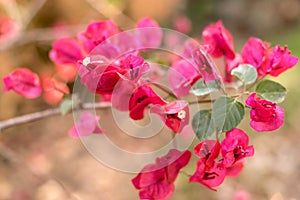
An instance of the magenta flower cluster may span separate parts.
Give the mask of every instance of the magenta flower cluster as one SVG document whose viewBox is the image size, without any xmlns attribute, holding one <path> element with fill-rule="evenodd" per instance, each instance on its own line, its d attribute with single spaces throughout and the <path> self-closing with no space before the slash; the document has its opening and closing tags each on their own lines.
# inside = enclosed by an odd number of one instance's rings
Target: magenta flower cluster
<svg viewBox="0 0 300 200">
<path fill-rule="evenodd" d="M 160 48 L 163 38 L 163 31 L 159 26 L 157 22 L 150 18 L 145 18 L 136 23 L 136 29 L 130 32 L 123 31 L 113 22 L 109 20 L 105 21 L 91 22 L 84 31 L 78 34 L 77 38 L 65 38 L 55 41 L 49 54 L 50 59 L 57 65 L 72 65 L 76 70 L 81 82 L 90 92 L 98 95 L 110 102 L 113 107 L 121 111 L 126 111 L 131 119 L 140 120 L 144 118 L 144 114 L 147 109 L 152 113 L 158 115 L 165 125 L 169 129 L 175 134 L 180 134 L 184 128 L 190 125 L 190 114 L 188 98 L 191 94 L 191 90 L 201 79 L 204 83 L 220 80 L 222 84 L 234 83 L 238 80 L 233 76 L 232 71 L 242 65 L 250 65 L 257 73 L 258 78 L 255 84 L 266 76 L 277 76 L 296 65 L 298 61 L 297 57 L 293 56 L 286 46 L 277 45 L 271 48 L 269 43 L 253 37 L 248 40 L 240 53 L 235 52 L 232 34 L 223 25 L 221 21 L 209 25 L 202 31 L 202 40 L 192 39 L 185 41 L 182 49 L 183 55 L 171 57 L 172 62 L 167 69 L 166 74 L 170 90 L 154 82 L 161 78 L 161 69 L 154 64 L 145 60 L 142 53 L 148 49 Z M 234 127 L 229 130 L 218 130 L 217 136 L 215 140 L 210 139 L 202 141 L 193 149 L 198 160 L 195 172 L 189 176 L 189 182 L 196 182 L 214 190 L 229 176 L 237 176 L 244 167 L 246 157 L 252 157 L 255 149 L 249 143 L 248 135 L 239 128 Z M 167 155 L 156 159 L 155 164 L 150 164 L 144 167 L 141 171 L 132 181 L 135 188 L 139 190 L 140 199 L 164 200 L 170 198 L 174 191 L 174 183 L 182 168 L 188 164 L 192 155 L 189 150 L 182 152 L 172 148 Z M 257 92 L 243 93 L 249 95 L 244 105 L 250 109 L 250 125 L 256 132 L 273 131 L 281 127 L 284 122 L 284 110 L 274 102 L 265 99 Z M 55 81 L 42 83 L 38 75 L 24 68 L 16 70 L 4 78 L 4 91 L 12 90 L 27 98 L 35 98 L 41 95 L 43 87 L 47 89 L 60 98 L 69 92 L 68 88 Z M 84 137 L 105 132 L 98 124 L 100 117 L 84 111 L 79 119 L 69 132 L 70 137 Z M 218 67 L 222 72 L 219 76 L 214 70 L 213 59 L 224 57 L 224 66 Z M 164 98 L 155 88 L 166 92 L 168 96 Z M 178 27 L 188 19 L 176 22 Z M 183 31 L 189 30 L 189 25 L 185 24 Z M 219 134 L 225 133 L 223 141 Z"/>
</svg>

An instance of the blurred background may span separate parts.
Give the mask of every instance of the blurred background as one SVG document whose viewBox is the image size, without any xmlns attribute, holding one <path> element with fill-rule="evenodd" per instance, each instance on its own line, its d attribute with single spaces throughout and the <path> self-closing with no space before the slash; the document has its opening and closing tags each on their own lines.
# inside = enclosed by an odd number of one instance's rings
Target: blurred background
<svg viewBox="0 0 300 200">
<path fill-rule="evenodd" d="M 52 41 L 61 37 L 72 37 L 82 30 L 86 24 L 93 20 L 112 19 L 123 29 L 132 28 L 137 20 L 145 16 L 150 16 L 159 22 L 162 27 L 174 28 L 174 23 L 179 16 L 186 16 L 191 20 L 192 28 L 188 34 L 193 37 L 200 38 L 203 27 L 220 19 L 233 35 L 236 51 L 239 52 L 249 36 L 259 37 L 273 45 L 279 44 L 288 45 L 293 55 L 300 56 L 300 0 L 213 0 L 209 1 L 201 0 L 20 0 L 0 0 L 0 80 L 14 69 L 21 67 L 29 68 L 40 74 L 54 71 L 54 66 L 49 60 L 48 55 Z M 130 182 L 134 175 L 118 172 L 103 165 L 94 159 L 85 149 L 79 140 L 71 139 L 67 133 L 69 129 L 73 124 L 72 114 L 62 117 L 52 117 L 28 124 L 17 126 L 4 130 L 0 135 L 0 200 L 12 199 L 21 200 L 33 199 L 40 200 L 69 199 L 96 200 L 111 200 L 138 199 L 138 193 Z M 188 199 L 222 200 L 239 199 L 284 200 L 300 199 L 300 160 L 299 156 L 300 150 L 299 124 L 300 112 L 300 89 L 299 84 L 300 70 L 298 66 L 281 75 L 276 80 L 286 86 L 289 92 L 286 100 L 282 105 L 286 110 L 285 125 L 281 129 L 269 134 L 258 134 L 248 128 L 249 119 L 245 119 L 241 125 L 251 137 L 251 142 L 255 148 L 255 156 L 249 159 L 244 170 L 238 178 L 229 178 L 218 188 L 218 192 L 211 191 L 199 184 L 189 184 L 186 177 L 180 176 L 176 182 L 176 191 L 171 199 L 177 200 Z M 16 116 L 57 106 L 50 106 L 44 102 L 42 98 L 35 100 L 27 100 L 11 92 L 5 94 L 0 93 L 0 121 Z M 109 110 L 105 110 L 99 113 L 103 116 L 110 114 Z M 0 91 L 4 86 L 0 84 Z"/>
</svg>

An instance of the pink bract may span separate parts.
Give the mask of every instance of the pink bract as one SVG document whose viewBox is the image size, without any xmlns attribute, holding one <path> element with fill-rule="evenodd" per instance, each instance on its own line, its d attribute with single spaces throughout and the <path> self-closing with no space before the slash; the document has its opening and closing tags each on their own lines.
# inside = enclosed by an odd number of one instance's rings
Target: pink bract
<svg viewBox="0 0 300 200">
<path fill-rule="evenodd" d="M 135 120 L 138 120 L 143 119 L 144 115 L 144 111 L 146 107 L 150 104 L 156 105 L 155 104 L 161 105 L 165 105 L 166 103 L 163 99 L 154 92 L 151 87 L 145 84 L 142 85 L 137 87 L 133 92 L 132 96 L 130 97 L 129 104 L 130 117 Z"/>
<path fill-rule="evenodd" d="M 192 58 L 195 51 L 196 50 L 201 46 L 203 49 L 207 48 L 207 45 L 201 45 L 197 38 L 191 38 L 193 39 L 189 39 L 184 42 L 183 46 L 183 50 L 182 54 L 184 59 Z"/>
<path fill-rule="evenodd" d="M 80 69 L 81 82 L 87 87 L 90 92 L 100 94 L 111 94 L 115 88 L 117 84 L 121 79 L 125 79 L 130 80 L 136 82 L 140 79 L 140 77 L 149 71 L 149 64 L 145 62 L 143 58 L 130 54 L 128 54 L 118 60 L 116 60 L 111 64 L 107 64 L 111 62 L 105 57 L 101 56 L 97 56 L 87 57 L 90 59 L 90 63 L 86 66 L 81 64 Z"/>
<path fill-rule="evenodd" d="M 60 39 L 56 41 L 52 44 L 52 48 L 49 54 L 50 59 L 56 64 L 60 65 L 67 64 L 71 64 L 76 65 L 77 63 L 77 61 L 81 60 L 83 57 L 80 46 L 79 45 L 76 40 L 69 38 L 63 38 L 65 39 Z"/>
<path fill-rule="evenodd" d="M 154 106 L 150 111 L 159 115 L 164 122 L 166 126 L 170 128 L 173 132 L 177 133 L 181 132 L 183 128 L 189 124 L 189 111 L 188 102 L 182 100 L 178 100 L 167 104 L 163 108 L 159 106 Z"/>
<path fill-rule="evenodd" d="M 231 35 L 229 31 L 224 27 L 222 22 L 220 21 L 217 22 L 206 27 L 204 29 L 202 33 L 202 37 L 205 44 L 209 45 L 208 52 L 208 53 L 212 55 L 214 57 L 218 57 L 225 56 L 226 58 L 233 59 L 235 55 L 233 48 L 233 40 Z"/>
<path fill-rule="evenodd" d="M 127 72 L 125 75 L 126 78 L 132 80 L 138 80 L 140 77 L 148 72 L 150 67 L 148 63 L 144 62 L 144 59 L 138 56 L 137 56 L 130 54 L 129 55 L 125 57 L 126 58 L 120 61 L 121 68 L 122 68 L 128 71 Z"/>
<path fill-rule="evenodd" d="M 223 140 L 221 144 L 222 148 L 222 153 L 223 159 L 224 157 L 223 163 L 226 167 L 230 167 L 238 161 L 243 159 L 247 157 L 253 156 L 254 152 L 254 150 L 253 146 L 248 146 L 249 140 L 248 135 L 243 131 L 237 128 L 235 128 L 231 130 L 227 132 L 226 131 L 226 136 L 224 140 Z"/>
<path fill-rule="evenodd" d="M 135 82 L 131 80 L 125 79 L 120 79 L 120 80 L 116 85 L 114 90 L 112 94 L 111 102 L 113 107 L 121 111 L 129 111 L 129 102 L 134 91 L 138 88 L 138 84 Z"/>
<path fill-rule="evenodd" d="M 170 198 L 173 194 L 174 190 L 174 182 L 181 168 L 187 165 L 191 157 L 191 153 L 188 151 L 181 152 L 177 150 L 171 149 L 168 154 L 160 158 L 156 158 L 156 163 L 145 166 L 142 170 L 132 181 L 134 187 L 140 191 L 139 195 L 141 200 L 147 199 L 156 200 L 166 200 Z"/>
<path fill-rule="evenodd" d="M 81 81 L 87 88 L 91 93 L 102 94 L 111 94 L 113 91 L 116 85 L 120 79 L 122 75 L 127 73 L 127 71 L 115 65 L 109 65 L 107 66 L 99 66 L 95 69 L 94 69 L 82 76 Z"/>
<path fill-rule="evenodd" d="M 235 177 L 239 175 L 244 167 L 246 160 L 244 159 L 242 160 L 240 160 L 236 162 L 232 165 L 228 167 L 226 167 L 226 176 L 233 177 Z"/>
<path fill-rule="evenodd" d="M 103 133 L 104 131 L 99 127 L 98 122 L 100 118 L 99 116 L 96 116 L 91 113 L 87 111 L 81 114 L 80 118 L 75 124 L 69 131 L 69 135 L 74 138 L 77 138 L 83 136 L 88 136 L 94 133 Z"/>
<path fill-rule="evenodd" d="M 221 144 L 215 140 L 205 140 L 194 147 L 194 154 L 200 158 L 201 159 L 206 158 L 209 163 L 212 163 L 218 156 L 220 152 L 221 148 Z"/>
<path fill-rule="evenodd" d="M 266 100 L 262 100 L 261 98 L 256 96 L 256 93 L 253 93 L 247 98 L 246 103 L 247 106 L 251 107 L 250 115 L 251 119 L 250 126 L 255 130 L 259 132 L 270 131 L 276 130 L 282 126 L 284 122 L 284 110 L 280 107 L 276 105 L 277 104 Z"/>
<path fill-rule="evenodd" d="M 192 60 L 194 64 L 192 65 L 195 65 L 201 74 L 204 79 L 205 83 L 206 82 L 212 81 L 220 79 L 219 75 L 217 74 L 215 65 L 208 55 L 207 56 L 206 50 L 202 47 L 197 47 L 192 53 Z"/>
<path fill-rule="evenodd" d="M 224 180 L 226 175 L 226 168 L 224 167 L 222 162 L 215 160 L 218 158 L 221 148 L 221 146 L 219 142 L 212 140 L 207 140 L 203 142 L 202 142 L 196 146 L 194 150 L 196 155 L 200 158 L 197 163 L 197 168 L 195 172 L 190 178 L 190 182 L 198 182 L 204 185 L 210 189 L 215 190 L 215 186 L 216 187 L 223 183 Z"/>
<path fill-rule="evenodd" d="M 262 70 L 265 73 L 275 77 L 279 75 L 285 71 L 293 67 L 297 64 L 298 60 L 298 58 L 290 54 L 292 53 L 288 50 L 287 46 L 282 47 L 278 45 L 273 48 L 269 50 L 268 58 L 266 63 Z"/>
<path fill-rule="evenodd" d="M 39 97 L 41 95 L 42 91 L 40 79 L 37 74 L 33 73 L 33 72 L 26 68 L 19 68 L 10 73 L 9 75 L 3 78 L 4 87 L 3 91 L 6 92 L 10 90 L 12 90 L 26 98 L 30 99 Z"/>
<path fill-rule="evenodd" d="M 177 97 L 182 97 L 187 96 L 190 94 L 189 92 L 193 84 L 202 77 L 202 76 L 197 68 L 191 64 L 192 60 L 180 60 L 173 64 L 171 68 L 169 69 L 167 74 L 169 83 L 174 92 Z"/>
<path fill-rule="evenodd" d="M 250 64 L 256 68 L 259 76 L 264 76 L 266 75 L 261 69 L 265 64 L 267 57 L 267 51 L 269 47 L 269 44 L 257 38 L 253 37 L 251 37 L 246 43 L 243 48 L 241 54 L 244 61 L 244 63 Z"/>
<path fill-rule="evenodd" d="M 102 21 L 92 22 L 88 24 L 85 31 L 78 34 L 78 39 L 80 42 L 84 47 L 86 51 L 87 52 L 91 52 L 95 47 L 108 38 L 115 34 L 119 33 L 119 29 L 117 25 L 112 21 L 110 20 L 106 20 L 108 21 Z"/>
</svg>

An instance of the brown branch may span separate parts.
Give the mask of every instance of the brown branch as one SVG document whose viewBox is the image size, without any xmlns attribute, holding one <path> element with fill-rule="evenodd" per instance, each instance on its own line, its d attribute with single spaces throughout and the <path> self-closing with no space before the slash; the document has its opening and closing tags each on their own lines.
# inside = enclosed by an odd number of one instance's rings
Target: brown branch
<svg viewBox="0 0 300 200">
<path fill-rule="evenodd" d="M 174 98 L 178 98 L 176 96 L 171 90 L 164 86 L 160 84 L 153 82 L 148 82 L 157 88 L 164 92 L 170 96 Z"/>
<path fill-rule="evenodd" d="M 53 109 L 48 109 L 46 110 L 28 114 L 26 114 L 22 116 L 17 117 L 2 121 L 0 121 L 0 132 L 5 129 L 13 126 L 27 123 L 39 120 L 48 117 L 59 115 L 61 115 L 61 112 L 59 108 L 51 108 Z M 100 109 L 110 108 L 111 107 L 111 103 L 105 103 L 102 102 L 98 103 L 87 103 L 79 105 L 78 108 L 72 110 L 74 111 L 79 110 Z M 188 102 L 191 105 L 201 103 L 211 103 L 217 100 L 215 99 L 202 99 L 200 100 Z M 167 88 L 161 85 L 155 83 L 151 83 L 154 85 L 165 92 L 171 96 L 176 97 L 172 91 L 171 91 Z M 236 98 L 237 98 L 241 96 L 241 94 L 237 95 L 233 95 L 229 97 Z"/>
<path fill-rule="evenodd" d="M 216 101 L 218 99 L 204 99 L 202 100 L 203 99 L 195 101 L 188 102 L 190 106 L 191 105 L 196 104 L 201 103 L 199 104 L 204 103 L 211 103 Z M 236 98 L 240 97 L 244 94 L 248 94 L 249 93 L 244 93 L 242 94 L 238 94 L 229 96 L 227 97 Z"/>
<path fill-rule="evenodd" d="M 52 116 L 61 115 L 61 112 L 59 108 L 51 108 L 53 109 L 48 109 L 43 111 L 39 111 L 34 113 L 27 114 L 6 120 L 2 121 L 0 121 L 0 132 L 5 129 L 13 126 L 22 124 L 30 122 L 37 121 L 37 120 Z M 98 109 L 102 109 L 111 107 L 111 104 L 109 103 L 87 103 L 83 104 L 79 107 L 73 110 L 79 110 Z"/>
<path fill-rule="evenodd" d="M 215 99 L 207 99 L 203 100 L 193 101 L 189 102 L 189 105 L 197 104 L 201 103 L 205 104 L 203 103 L 211 103 L 217 100 Z"/>
</svg>

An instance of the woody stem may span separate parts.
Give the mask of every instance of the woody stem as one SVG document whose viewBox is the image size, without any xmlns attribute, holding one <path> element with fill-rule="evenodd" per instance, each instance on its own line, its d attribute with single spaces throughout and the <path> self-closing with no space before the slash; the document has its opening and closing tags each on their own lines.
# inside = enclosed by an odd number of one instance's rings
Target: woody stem
<svg viewBox="0 0 300 200">
<path fill-rule="evenodd" d="M 42 111 L 35 112 L 33 113 L 27 114 L 9 119 L 2 121 L 0 121 L 0 132 L 5 129 L 13 126 L 27 123 L 35 121 L 48 117 L 54 116 L 61 115 L 61 113 L 60 108 L 52 108 Z M 73 109 L 73 111 L 78 110 L 100 109 L 103 109 L 111 107 L 112 106 L 108 103 L 84 103 L 86 104 L 82 104 L 77 108 Z"/>
<path fill-rule="evenodd" d="M 157 83 L 151 82 L 152 85 L 164 92 L 168 94 L 168 95 L 177 99 L 176 95 L 169 89 L 166 87 L 162 85 Z"/>
</svg>

